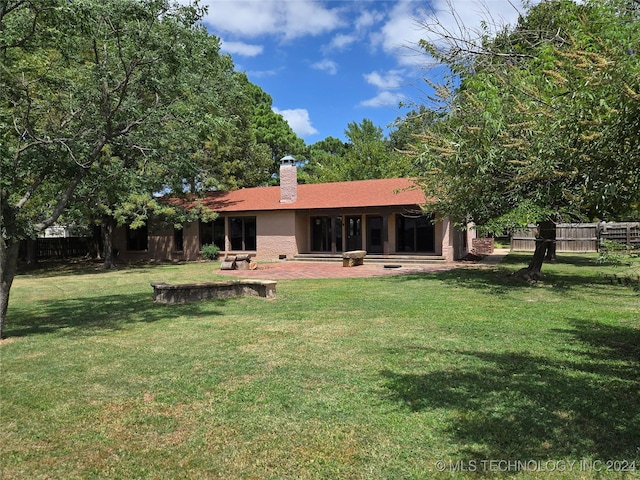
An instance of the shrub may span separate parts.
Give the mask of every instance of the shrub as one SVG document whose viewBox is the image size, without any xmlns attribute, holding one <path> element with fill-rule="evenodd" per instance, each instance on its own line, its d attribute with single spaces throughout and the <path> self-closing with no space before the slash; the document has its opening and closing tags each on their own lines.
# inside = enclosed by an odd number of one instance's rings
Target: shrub
<svg viewBox="0 0 640 480">
<path fill-rule="evenodd" d="M 625 258 L 624 254 L 626 250 L 626 246 L 625 246 L 613 241 L 606 240 L 602 242 L 599 251 L 599 256 L 596 263 L 603 264 L 616 265 L 620 265 L 624 262 Z"/>
<path fill-rule="evenodd" d="M 213 244 L 207 244 L 202 246 L 202 248 L 200 252 L 202 256 L 202 257 L 208 260 L 217 260 L 220 249 L 217 245 Z"/>
</svg>

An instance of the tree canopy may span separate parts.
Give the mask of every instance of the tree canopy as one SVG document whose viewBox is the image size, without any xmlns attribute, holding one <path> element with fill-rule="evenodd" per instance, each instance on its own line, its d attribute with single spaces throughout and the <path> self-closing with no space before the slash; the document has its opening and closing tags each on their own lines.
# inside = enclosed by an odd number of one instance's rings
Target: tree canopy
<svg viewBox="0 0 640 480">
<path fill-rule="evenodd" d="M 390 139 L 386 138 L 381 127 L 374 125 L 371 120 L 365 118 L 360 123 L 350 122 L 345 130 L 347 142 L 343 142 L 333 137 L 329 137 L 310 146 L 308 163 L 303 167 L 302 178 L 311 183 L 360 180 L 384 178 L 395 178 L 405 176 L 410 172 L 411 161 L 407 156 L 401 155 Z"/>
<path fill-rule="evenodd" d="M 421 182 L 427 196 L 438 198 L 434 208 L 442 214 L 473 221 L 486 230 L 496 232 L 533 223 L 598 219 L 624 219 L 638 212 L 640 197 L 640 60 L 637 47 L 640 43 L 640 10 L 637 3 L 618 0 L 577 3 L 563 0 L 540 3 L 529 8 L 513 29 L 505 29 L 492 39 L 484 36 L 480 44 L 469 43 L 468 37 L 456 39 L 448 35 L 445 49 L 442 43 L 420 42 L 425 52 L 449 66 L 452 74 L 448 82 L 438 88 L 441 104 L 433 112 L 439 119 L 426 128 L 414 153 L 423 170 Z M 539 272 L 542 261 L 535 260 L 529 267 L 530 272 Z"/>
<path fill-rule="evenodd" d="M 0 3 L 0 162 L 1 174 L 0 303 L 0 337 L 6 315 L 9 293 L 16 269 L 19 242 L 52 225 L 72 205 L 92 218 L 136 225 L 146 220 L 152 209 L 169 215 L 172 208 L 158 202 L 153 193 L 193 191 L 261 184 L 269 180 L 273 161 L 268 147 L 257 142 L 252 129 L 254 98 L 245 77 L 234 72 L 231 58 L 219 53 L 219 40 L 198 23 L 203 12 L 196 3 L 186 6 L 165 0 L 88 0 L 80 2 L 61 0 L 8 0 Z"/>
<path fill-rule="evenodd" d="M 279 160 L 286 155 L 292 155 L 299 158 L 305 155 L 306 147 L 305 143 L 292 129 L 283 116 L 273 111 L 272 104 L 272 97 L 256 85 L 250 83 L 242 73 L 248 93 L 252 100 L 253 109 L 252 113 L 251 128 L 257 143 L 268 146 L 271 156 L 271 173 L 276 175 L 279 170 Z"/>
</svg>

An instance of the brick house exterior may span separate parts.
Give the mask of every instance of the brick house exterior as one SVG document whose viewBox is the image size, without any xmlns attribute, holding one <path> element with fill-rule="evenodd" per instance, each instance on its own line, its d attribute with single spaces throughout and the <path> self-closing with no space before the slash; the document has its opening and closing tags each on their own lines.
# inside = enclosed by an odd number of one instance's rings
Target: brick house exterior
<svg viewBox="0 0 640 480">
<path fill-rule="evenodd" d="M 249 188 L 226 192 L 211 192 L 199 202 L 219 214 L 218 218 L 211 223 L 193 222 L 176 231 L 172 228 L 156 226 L 151 222 L 148 227 L 136 230 L 121 228 L 117 230 L 114 244 L 122 260 L 198 260 L 202 244 L 215 243 L 221 250 L 221 255 L 247 253 L 259 260 L 287 259 L 299 254 L 335 254 L 351 250 L 366 250 L 368 254 L 392 257 L 396 255 L 418 255 L 442 257 L 449 261 L 460 259 L 469 252 L 475 232 L 471 230 L 461 231 L 447 218 L 433 222 L 431 215 L 424 213 L 420 206 L 428 203 L 422 191 L 407 179 L 387 179 L 298 185 L 295 160 L 286 156 L 280 163 L 280 186 Z"/>
</svg>

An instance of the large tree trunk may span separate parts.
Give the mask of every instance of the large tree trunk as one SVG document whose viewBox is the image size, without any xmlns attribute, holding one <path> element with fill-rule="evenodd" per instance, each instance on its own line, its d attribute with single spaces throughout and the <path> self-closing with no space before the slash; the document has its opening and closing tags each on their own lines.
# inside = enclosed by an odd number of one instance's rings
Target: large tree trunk
<svg viewBox="0 0 640 480">
<path fill-rule="evenodd" d="M 110 217 L 106 216 L 102 218 L 101 229 L 102 230 L 104 269 L 110 269 L 115 267 L 113 243 L 113 236 L 115 228 L 115 221 Z"/>
<path fill-rule="evenodd" d="M 555 223 L 548 221 L 539 223 L 536 236 L 536 247 L 532 258 L 528 266 L 516 272 L 516 276 L 528 280 L 538 280 L 542 278 L 541 268 L 545 260 L 556 260 L 555 251 L 556 234 Z"/>
<path fill-rule="evenodd" d="M 556 261 L 556 224 L 552 222 L 543 222 L 539 225 L 540 231 L 540 237 L 544 239 L 547 245 L 545 260 L 550 261 Z"/>
<path fill-rule="evenodd" d="M 4 327 L 7 315 L 10 290 L 17 270 L 19 247 L 19 241 L 11 240 L 6 240 L 0 236 L 0 339 L 3 338 Z"/>
</svg>

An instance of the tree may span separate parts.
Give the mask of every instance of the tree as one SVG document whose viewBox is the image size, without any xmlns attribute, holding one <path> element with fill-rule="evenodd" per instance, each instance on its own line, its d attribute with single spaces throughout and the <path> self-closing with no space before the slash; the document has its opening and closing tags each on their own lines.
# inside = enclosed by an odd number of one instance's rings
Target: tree
<svg viewBox="0 0 640 480">
<path fill-rule="evenodd" d="M 452 73 L 448 88 L 440 88 L 442 107 L 434 112 L 442 118 L 424 131 L 421 144 L 414 152 L 424 171 L 421 182 L 427 196 L 439 199 L 433 207 L 442 214 L 473 221 L 488 231 L 500 231 L 533 223 L 539 224 L 539 240 L 531 263 L 520 273 L 527 278 L 539 278 L 545 256 L 553 246 L 554 222 L 571 219 L 616 219 L 629 214 L 640 202 L 640 67 L 637 49 L 640 38 L 637 3 L 613 1 L 576 3 L 565 1 L 543 2 L 528 9 L 513 30 L 504 29 L 491 39 L 482 31 L 479 42 L 469 41 L 470 35 L 453 36 L 447 31 L 448 44 L 423 41 L 421 45 L 427 53 L 449 66 Z"/>
<path fill-rule="evenodd" d="M 168 187 L 175 188 L 199 168 L 195 166 L 201 146 L 175 140 L 193 131 L 193 117 L 184 113 L 204 103 L 203 122 L 209 125 L 223 122 L 223 113 L 209 97 L 203 102 L 199 94 L 211 94 L 214 80 L 207 77 L 216 69 L 229 72 L 218 55 L 217 40 L 209 38 L 197 22 L 202 12 L 196 6 L 182 7 L 163 0 L 90 0 L 79 2 L 60 0 L 14 0 L 3 2 L 0 8 L 1 103 L 0 108 L 1 214 L 0 269 L 0 337 L 5 322 L 10 290 L 17 266 L 17 253 L 20 240 L 31 237 L 53 224 L 77 194 L 101 188 L 103 192 L 122 183 L 126 186 L 116 200 L 125 203 L 120 195 L 131 197 L 155 188 L 168 178 L 174 179 Z"/>
<path fill-rule="evenodd" d="M 321 183 L 342 181 L 346 176 L 343 170 L 346 154 L 350 148 L 350 144 L 342 142 L 340 139 L 330 136 L 309 146 L 308 151 L 308 159 L 300 170 L 299 179 L 306 183 Z"/>
<path fill-rule="evenodd" d="M 410 111 L 405 115 L 396 119 L 393 125 L 395 128 L 389 132 L 389 145 L 392 150 L 402 152 L 410 149 L 415 145 L 420 143 L 420 137 L 425 131 L 429 127 L 438 119 L 436 113 L 423 105 L 419 105 L 416 109 Z"/>
<path fill-rule="evenodd" d="M 345 181 L 386 178 L 395 178 L 405 176 L 409 172 L 411 163 L 409 158 L 398 153 L 384 135 L 381 127 L 376 127 L 370 119 L 363 119 L 361 123 L 353 122 L 349 123 L 344 133 L 348 140 L 345 144 L 337 139 L 330 137 L 311 146 L 309 150 L 309 159 L 305 167 L 305 179 L 310 182 Z"/>
<path fill-rule="evenodd" d="M 381 127 L 375 126 L 371 120 L 364 118 L 360 124 L 351 121 L 347 126 L 345 133 L 350 146 L 345 155 L 345 162 L 344 169 L 346 177 L 345 180 L 357 180 L 383 178 L 389 173 L 388 168 L 393 162 L 389 162 L 390 152 L 386 143 Z"/>
<path fill-rule="evenodd" d="M 248 95 L 252 98 L 253 110 L 251 125 L 252 131 L 257 143 L 268 146 L 271 152 L 271 173 L 275 175 L 279 170 L 279 160 L 286 155 L 292 155 L 298 158 L 304 156 L 306 149 L 305 143 L 291 128 L 282 115 L 275 113 L 272 108 L 272 98 L 258 86 L 249 82 L 245 75 L 241 74 L 245 83 Z"/>
<path fill-rule="evenodd" d="M 202 163 L 191 189 L 192 193 L 199 189 L 194 185 L 199 185 L 201 190 L 216 189 L 232 189 L 265 185 L 269 183 L 274 172 L 274 154 L 272 146 L 264 142 L 256 128 L 256 111 L 263 107 L 262 101 L 263 95 L 269 98 L 259 87 L 249 82 L 244 73 L 233 72 L 229 75 L 211 78 L 212 86 L 216 92 L 215 96 L 219 101 L 216 107 L 223 120 L 214 127 L 202 123 L 201 135 L 206 148 L 201 151 Z M 280 131 L 285 138 L 292 134 L 298 141 L 303 142 L 289 129 Z M 277 142 L 277 135 L 273 135 L 272 141 Z M 288 124 L 281 119 L 284 124 L 288 129 Z"/>
</svg>

